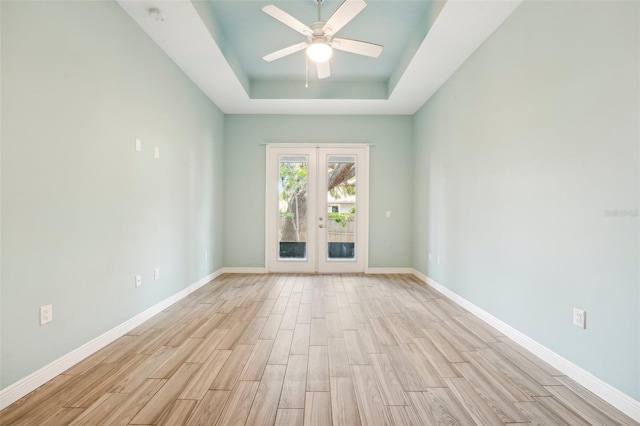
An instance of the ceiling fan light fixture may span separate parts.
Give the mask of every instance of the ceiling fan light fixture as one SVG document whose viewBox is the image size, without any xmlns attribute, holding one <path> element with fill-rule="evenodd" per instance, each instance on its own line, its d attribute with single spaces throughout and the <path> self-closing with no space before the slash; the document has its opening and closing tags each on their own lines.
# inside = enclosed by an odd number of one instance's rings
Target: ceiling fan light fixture
<svg viewBox="0 0 640 426">
<path fill-rule="evenodd" d="M 322 40 L 312 42 L 307 48 L 306 53 L 310 60 L 315 63 L 323 63 L 329 60 L 332 55 L 332 47 L 326 43 Z"/>
</svg>

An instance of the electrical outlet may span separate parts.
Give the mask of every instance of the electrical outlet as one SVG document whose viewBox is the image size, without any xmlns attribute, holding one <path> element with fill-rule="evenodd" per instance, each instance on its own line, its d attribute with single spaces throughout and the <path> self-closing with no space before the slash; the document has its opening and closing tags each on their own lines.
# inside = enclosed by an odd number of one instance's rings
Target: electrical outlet
<svg viewBox="0 0 640 426">
<path fill-rule="evenodd" d="M 154 157 L 155 159 L 159 159 L 160 157 L 160 152 L 159 147 L 154 147 Z"/>
<path fill-rule="evenodd" d="M 49 305 L 41 306 L 40 309 L 40 324 L 41 326 L 46 324 L 52 321 L 52 306 L 50 303 Z"/>
<path fill-rule="evenodd" d="M 136 138 L 135 141 L 135 149 L 137 152 L 141 152 L 142 150 L 142 140 L 140 138 Z"/>
<path fill-rule="evenodd" d="M 158 280 L 160 277 L 160 272 L 159 268 L 155 268 L 154 271 L 154 280 Z"/>
<path fill-rule="evenodd" d="M 432 255 L 430 252 L 428 255 L 428 261 L 431 262 L 432 260 Z"/>
<path fill-rule="evenodd" d="M 387 218 L 391 218 L 391 211 L 386 211 L 385 213 L 385 217 Z"/>
<path fill-rule="evenodd" d="M 208 258 L 208 253 L 206 250 L 204 253 L 204 259 L 207 260 Z"/>
<path fill-rule="evenodd" d="M 142 285 L 142 281 L 141 274 L 140 276 L 139 274 L 135 276 L 135 283 L 136 287 L 140 287 Z"/>
<path fill-rule="evenodd" d="M 437 264 L 440 265 L 441 263 L 441 257 L 439 256 L 437 256 Z"/>
<path fill-rule="evenodd" d="M 577 308 L 573 307 L 573 325 L 585 329 L 586 327 L 586 313 L 584 310 Z"/>
</svg>

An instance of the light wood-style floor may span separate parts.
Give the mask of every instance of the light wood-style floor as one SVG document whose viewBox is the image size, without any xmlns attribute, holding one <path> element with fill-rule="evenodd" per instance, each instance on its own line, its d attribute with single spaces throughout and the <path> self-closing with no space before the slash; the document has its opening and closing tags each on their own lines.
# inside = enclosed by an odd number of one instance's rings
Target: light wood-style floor
<svg viewBox="0 0 640 426">
<path fill-rule="evenodd" d="M 401 275 L 372 276 L 354 275 L 225 275 L 213 281 L 1 412 L 0 424 L 49 425 L 68 424 L 105 425 L 338 425 L 492 425 L 496 424 L 593 425 L 638 424 L 593 395 L 413 277 Z"/>
</svg>

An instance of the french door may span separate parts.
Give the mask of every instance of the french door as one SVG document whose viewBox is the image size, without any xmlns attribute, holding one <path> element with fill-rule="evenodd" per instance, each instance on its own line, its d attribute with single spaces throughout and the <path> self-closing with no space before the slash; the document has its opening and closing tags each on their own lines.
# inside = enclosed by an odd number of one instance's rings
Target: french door
<svg viewBox="0 0 640 426">
<path fill-rule="evenodd" d="M 369 150 L 367 145 L 348 145 L 268 144 L 266 159 L 266 264 L 269 272 L 329 273 L 364 272 L 367 260 L 368 234 L 368 168 Z"/>
</svg>

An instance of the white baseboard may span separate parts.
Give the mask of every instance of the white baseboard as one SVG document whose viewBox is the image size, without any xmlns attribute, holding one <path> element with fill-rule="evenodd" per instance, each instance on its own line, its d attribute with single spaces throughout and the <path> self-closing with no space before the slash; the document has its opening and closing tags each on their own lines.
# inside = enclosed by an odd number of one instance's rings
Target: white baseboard
<svg viewBox="0 0 640 426">
<path fill-rule="evenodd" d="M 413 275 L 427 284 L 483 321 L 496 329 L 532 353 L 598 396 L 636 421 L 640 422 L 640 402 L 622 392 L 534 340 L 475 305 L 417 270 L 413 270 Z"/>
<path fill-rule="evenodd" d="M 160 312 L 188 295 L 222 274 L 223 268 L 208 275 L 175 294 L 140 313 L 132 318 L 57 359 L 26 377 L 0 390 L 0 411 L 8 406 L 84 359 L 106 346 Z"/>
<path fill-rule="evenodd" d="M 375 268 L 366 268 L 365 273 L 368 274 L 413 274 L 414 270 L 413 268 L 404 268 L 400 267 L 394 268 L 379 268 L 373 267 Z"/>
<path fill-rule="evenodd" d="M 221 269 L 221 273 L 238 274 L 264 274 L 269 273 L 267 269 L 263 267 L 225 267 Z M 366 268 L 365 271 L 366 274 L 408 274 L 410 275 L 414 273 L 414 268 L 397 268 Z"/>
<path fill-rule="evenodd" d="M 264 274 L 268 272 L 266 268 L 262 267 L 225 267 L 220 270 L 224 274 Z"/>
</svg>

